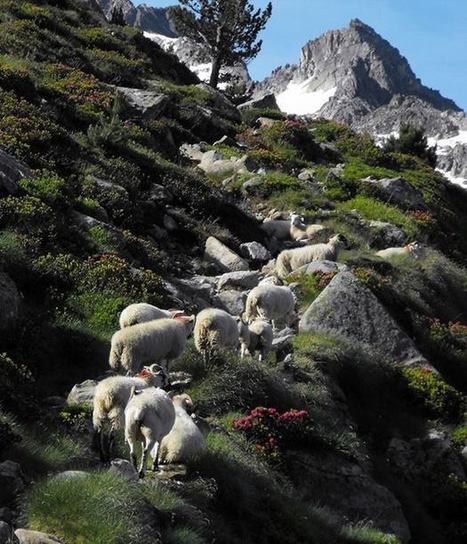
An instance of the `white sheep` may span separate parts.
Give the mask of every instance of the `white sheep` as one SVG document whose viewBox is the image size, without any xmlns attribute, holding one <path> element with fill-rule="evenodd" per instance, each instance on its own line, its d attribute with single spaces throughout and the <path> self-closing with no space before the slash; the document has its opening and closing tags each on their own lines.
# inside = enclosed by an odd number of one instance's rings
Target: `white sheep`
<svg viewBox="0 0 467 544">
<path fill-rule="evenodd" d="M 254 357 L 256 350 L 260 352 L 259 357 L 259 361 L 266 360 L 272 348 L 273 336 L 273 330 L 270 324 L 266 320 L 257 319 L 250 324 L 246 323 L 240 318 L 238 324 L 241 347 L 241 358 L 242 360 L 247 352 L 253 357 Z"/>
<path fill-rule="evenodd" d="M 330 238 L 326 244 L 316 244 L 282 251 L 277 258 L 276 263 L 276 272 L 280 279 L 284 279 L 293 271 L 311 262 L 325 260 L 336 261 L 339 250 L 347 245 L 344 235 L 338 234 Z"/>
<path fill-rule="evenodd" d="M 171 399 L 167 393 L 159 388 L 152 387 L 142 390 L 132 389 L 132 393 L 125 410 L 125 439 L 130 449 L 130 459 L 134 467 L 137 468 L 137 462 L 135 448 L 138 443 L 142 444 L 143 451 L 138 475 L 143 478 L 149 453 L 153 460 L 153 471 L 158 469 L 158 460 L 159 446 L 162 440 L 171 430 L 175 421 L 175 409 Z"/>
<path fill-rule="evenodd" d="M 237 323 L 234 317 L 225 311 L 214 308 L 209 308 L 201 311 L 197 316 L 194 331 L 195 348 L 203 355 L 205 363 L 209 362 L 215 350 L 224 348 L 229 349 L 236 349 L 239 342 Z"/>
<path fill-rule="evenodd" d="M 245 318 L 248 322 L 252 322 L 258 317 L 264 320 L 271 320 L 274 328 L 276 328 L 276 322 L 281 321 L 288 323 L 294 313 L 296 301 L 294 296 L 290 288 L 286 286 L 280 286 L 269 284 L 259 285 L 251 290 L 247 297 L 245 313 Z"/>
<path fill-rule="evenodd" d="M 297 239 L 293 236 L 299 236 L 301 232 L 303 235 L 306 227 L 304 223 L 302 217 L 294 212 L 291 212 L 288 220 L 272 219 L 265 219 L 261 226 L 262 230 L 271 238 L 275 238 L 277 240 L 283 241 L 291 239 Z"/>
<path fill-rule="evenodd" d="M 146 362 L 159 362 L 167 372 L 169 362 L 179 357 L 184 351 L 188 337 L 191 332 L 195 316 L 178 315 L 172 319 L 159 319 L 123 328 L 118 331 L 112 336 L 109 364 L 112 369 L 119 370 L 121 366 L 130 375 L 137 373 Z"/>
<path fill-rule="evenodd" d="M 204 449 L 205 445 L 204 436 L 189 414 L 193 409 L 192 399 L 186 394 L 176 396 L 172 398 L 175 409 L 175 422 L 170 432 L 163 439 L 160 446 L 160 458 L 161 462 L 170 463 L 187 463 L 194 460 L 200 456 Z"/>
<path fill-rule="evenodd" d="M 137 377 L 133 377 L 115 376 L 107 378 L 98 383 L 96 387 L 93 404 L 93 412 L 92 417 L 94 433 L 94 442 L 99 452 L 102 461 L 109 461 L 115 432 L 124 427 L 124 411 L 129 399 L 131 395 L 132 388 L 136 387 L 141 390 L 153 386 L 160 386 L 163 381 L 163 371 L 159 365 L 154 364 L 149 367 L 144 367 Z M 107 436 L 103 433 L 104 427 L 108 421 L 110 425 L 110 430 Z"/>
<path fill-rule="evenodd" d="M 321 224 L 312 224 L 306 225 L 303 218 L 296 214 L 291 214 L 290 219 L 291 224 L 290 229 L 290 235 L 292 240 L 300 242 L 321 241 L 331 236 L 331 230 L 327 227 Z"/>
<path fill-rule="evenodd" d="M 403 247 L 393 247 L 382 250 L 376 252 L 376 255 L 384 259 L 389 259 L 393 257 L 408 255 L 412 255 L 416 259 L 424 257 L 426 252 L 426 248 L 421 244 L 415 241 Z"/>
<path fill-rule="evenodd" d="M 120 314 L 119 323 L 121 329 L 137 324 L 154 320 L 166 318 L 173 318 L 176 316 L 185 314 L 182 310 L 164 310 L 147 303 L 135 303 L 126 307 Z"/>
</svg>

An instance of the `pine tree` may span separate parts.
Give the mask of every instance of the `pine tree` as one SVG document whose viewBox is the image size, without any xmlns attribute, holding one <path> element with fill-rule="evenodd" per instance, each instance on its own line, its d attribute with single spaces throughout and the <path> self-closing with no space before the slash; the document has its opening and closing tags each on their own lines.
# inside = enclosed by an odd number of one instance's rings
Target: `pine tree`
<svg viewBox="0 0 467 544">
<path fill-rule="evenodd" d="M 178 0 L 181 5 L 171 9 L 170 16 L 178 32 L 207 47 L 212 57 L 212 67 L 210 81 L 210 85 L 216 89 L 219 82 L 220 69 L 224 66 L 234 64 L 238 62 L 251 60 L 261 51 L 262 41 L 257 39 L 259 34 L 265 27 L 272 13 L 272 5 L 270 1 L 264 10 L 257 9 L 247 0 Z"/>
<path fill-rule="evenodd" d="M 427 161 L 433 168 L 436 164 L 436 146 L 432 147 L 428 147 L 428 141 L 423 128 L 406 123 L 401 125 L 398 138 L 391 136 L 387 141 L 383 149 L 388 152 L 396 152 L 415 155 Z"/>
<path fill-rule="evenodd" d="M 125 26 L 127 24 L 126 23 L 122 7 L 120 6 L 121 7 L 116 7 L 112 10 L 110 22 L 115 25 L 121 26 Z"/>
</svg>

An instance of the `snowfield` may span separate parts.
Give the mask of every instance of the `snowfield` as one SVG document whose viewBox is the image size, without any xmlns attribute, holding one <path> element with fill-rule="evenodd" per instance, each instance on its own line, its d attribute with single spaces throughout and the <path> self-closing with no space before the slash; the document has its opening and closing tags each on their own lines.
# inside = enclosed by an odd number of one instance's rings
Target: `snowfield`
<svg viewBox="0 0 467 544">
<path fill-rule="evenodd" d="M 276 98 L 278 105 L 283 112 L 290 114 L 304 115 L 316 113 L 336 94 L 337 86 L 326 90 L 310 90 L 313 80 L 311 78 L 301 83 L 290 83 L 285 91 L 277 95 Z"/>
</svg>

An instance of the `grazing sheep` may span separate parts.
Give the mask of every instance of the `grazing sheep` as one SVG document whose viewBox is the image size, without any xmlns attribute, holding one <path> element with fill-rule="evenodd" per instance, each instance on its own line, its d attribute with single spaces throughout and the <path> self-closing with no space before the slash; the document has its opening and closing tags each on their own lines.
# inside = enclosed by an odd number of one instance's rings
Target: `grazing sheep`
<svg viewBox="0 0 467 544">
<path fill-rule="evenodd" d="M 264 320 L 268 320 L 272 321 L 273 328 L 276 328 L 276 321 L 285 321 L 287 324 L 294 312 L 296 300 L 290 288 L 286 286 L 279 286 L 267 284 L 257 286 L 249 292 L 246 303 L 245 317 L 248 322 L 252 322 L 258 317 Z"/>
<path fill-rule="evenodd" d="M 416 259 L 424 257 L 426 252 L 426 248 L 421 244 L 415 241 L 403 247 L 393 247 L 378 251 L 376 255 L 384 259 L 389 259 L 398 256 L 411 255 Z"/>
<path fill-rule="evenodd" d="M 203 354 L 205 365 L 209 362 L 215 350 L 221 348 L 234 349 L 238 346 L 239 340 L 237 324 L 235 318 L 228 313 L 222 310 L 213 308 L 209 308 L 202 311 L 197 315 L 194 330 L 194 334 L 195 346 L 198 351 Z"/>
<path fill-rule="evenodd" d="M 92 417 L 94 432 L 94 443 L 99 452 L 102 461 L 109 461 L 115 432 L 124 426 L 124 411 L 131 394 L 132 388 L 136 387 L 141 390 L 153 386 L 160 386 L 163 381 L 163 371 L 159 365 L 154 364 L 149 367 L 144 367 L 138 376 L 134 377 L 113 376 L 102 380 L 96 387 L 93 405 L 93 413 Z M 103 433 L 103 429 L 107 420 L 110 424 L 110 431 L 107 437 Z"/>
<path fill-rule="evenodd" d="M 321 224 L 311 224 L 306 227 L 306 237 L 307 241 L 322 241 L 322 240 L 330 237 L 332 233 L 331 229 Z"/>
<path fill-rule="evenodd" d="M 182 310 L 164 310 L 150 304 L 144 303 L 136 303 L 128 306 L 120 313 L 119 324 L 121 329 L 137 324 L 154 320 L 166 318 L 173 318 L 176 316 L 185 314 Z"/>
<path fill-rule="evenodd" d="M 280 279 L 284 279 L 293 271 L 311 262 L 325 260 L 336 261 L 339 249 L 344 248 L 347 242 L 345 238 L 342 234 L 338 234 L 330 238 L 327 244 L 316 244 L 288 250 L 282 251 L 277 258 L 276 263 L 276 272 Z"/>
<path fill-rule="evenodd" d="M 271 238 L 282 241 L 292 239 L 300 239 L 300 234 L 304 235 L 306 227 L 301 216 L 293 212 L 291 212 L 288 220 L 274 219 L 265 219 L 261 227 L 264 232 Z M 295 238 L 296 235 L 299 238 Z"/>
<path fill-rule="evenodd" d="M 109 359 L 109 364 L 112 369 L 117 370 L 122 367 L 126 370 L 128 375 L 133 375 L 141 369 L 144 363 L 151 362 L 159 362 L 167 372 L 169 361 L 177 358 L 183 353 L 188 337 L 191 332 L 194 316 L 179 315 L 171 319 L 159 319 L 123 328 L 112 335 Z"/>
<path fill-rule="evenodd" d="M 203 435 L 189 414 L 193 409 L 193 404 L 190 396 L 186 394 L 176 396 L 172 398 L 175 409 L 175 422 L 170 432 L 163 439 L 160 446 L 160 458 L 161 462 L 170 463 L 187 463 L 197 458 L 203 452 L 205 443 Z"/>
<path fill-rule="evenodd" d="M 153 460 L 153 471 L 158 469 L 158 452 L 161 441 L 171 430 L 175 421 L 175 409 L 171 399 L 167 393 L 159 388 L 152 387 L 142 390 L 132 389 L 132 393 L 125 410 L 125 439 L 130 449 L 130 459 L 136 469 L 137 463 L 135 449 L 136 443 L 141 443 L 143 450 L 139 472 L 139 477 L 143 478 L 149 453 Z"/>
<path fill-rule="evenodd" d="M 241 359 L 244 359 L 245 353 L 248 352 L 253 358 L 256 351 L 260 352 L 259 357 L 259 361 L 266 360 L 272 348 L 273 336 L 273 330 L 271 326 L 267 321 L 258 319 L 254 321 L 250 324 L 246 323 L 240 318 L 238 324 L 241 347 Z"/>
</svg>

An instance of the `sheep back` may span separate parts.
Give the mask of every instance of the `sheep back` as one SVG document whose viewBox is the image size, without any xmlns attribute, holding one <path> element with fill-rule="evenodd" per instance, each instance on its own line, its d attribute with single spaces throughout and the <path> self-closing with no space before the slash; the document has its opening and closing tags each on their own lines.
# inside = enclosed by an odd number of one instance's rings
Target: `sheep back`
<svg viewBox="0 0 467 544">
<path fill-rule="evenodd" d="M 171 430 L 163 439 L 161 443 L 160 450 L 161 460 L 167 463 L 176 463 L 174 462 L 186 463 L 196 459 L 202 452 L 204 448 L 204 437 L 192 419 L 182 407 L 175 407 L 175 422 Z"/>
<path fill-rule="evenodd" d="M 236 320 L 229 314 L 223 310 L 212 308 L 208 308 L 200 312 L 197 316 L 194 331 L 195 345 L 198 351 L 203 351 L 210 347 L 234 347 L 238 344 L 239 338 L 238 326 Z"/>
</svg>

